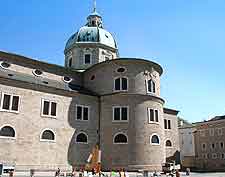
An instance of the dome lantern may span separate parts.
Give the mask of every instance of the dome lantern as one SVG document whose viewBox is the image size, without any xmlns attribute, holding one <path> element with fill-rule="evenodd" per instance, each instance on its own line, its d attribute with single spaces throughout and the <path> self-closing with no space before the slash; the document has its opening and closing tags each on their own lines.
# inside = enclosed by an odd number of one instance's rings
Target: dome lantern
<svg viewBox="0 0 225 177">
<path fill-rule="evenodd" d="M 94 4 L 92 13 L 87 17 L 87 24 L 79 29 L 76 33 L 71 36 L 67 42 L 64 53 L 65 53 L 65 67 L 71 67 L 78 70 L 84 70 L 88 68 L 93 65 L 103 61 L 108 60 L 114 59 L 118 57 L 118 50 L 116 42 L 112 34 L 103 28 L 101 15 L 96 11 L 96 0 L 94 0 Z"/>
</svg>

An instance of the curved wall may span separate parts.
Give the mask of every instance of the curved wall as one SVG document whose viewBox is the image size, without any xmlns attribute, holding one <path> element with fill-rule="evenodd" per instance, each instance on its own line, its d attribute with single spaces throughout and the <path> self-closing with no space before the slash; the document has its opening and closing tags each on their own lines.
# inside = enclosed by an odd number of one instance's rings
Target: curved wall
<svg viewBox="0 0 225 177">
<path fill-rule="evenodd" d="M 160 66 L 158 64 L 148 61 L 140 59 L 117 59 L 98 64 L 91 68 L 85 71 L 84 76 L 84 87 L 89 89 L 101 95 L 115 93 L 114 86 L 114 79 L 120 77 L 128 77 L 128 89 L 127 93 L 140 94 L 145 94 L 143 95 L 150 94 L 147 91 L 147 85 L 146 81 L 152 78 L 155 83 L 156 87 L 155 96 L 160 96 L 160 75 L 162 71 Z M 120 68 L 124 68 L 126 70 L 121 73 L 116 71 Z"/>
<path fill-rule="evenodd" d="M 161 170 L 161 164 L 165 161 L 164 142 L 163 115 L 163 100 L 155 97 L 145 95 L 131 94 L 122 94 L 119 93 L 114 95 L 104 96 L 101 97 L 101 127 L 100 131 L 101 135 L 102 163 L 105 170 L 112 168 L 120 168 L 124 167 L 125 169 L 132 170 L 144 169 L 153 171 L 156 170 Z M 129 122 L 114 122 L 112 112 L 113 106 L 129 106 Z M 113 138 L 119 131 L 127 135 L 128 139 L 128 144 L 113 144 Z M 148 108 L 157 109 L 159 113 L 159 123 L 149 123 Z M 152 145 L 150 142 L 150 138 L 152 134 L 157 134 L 160 139 L 160 145 Z"/>
</svg>

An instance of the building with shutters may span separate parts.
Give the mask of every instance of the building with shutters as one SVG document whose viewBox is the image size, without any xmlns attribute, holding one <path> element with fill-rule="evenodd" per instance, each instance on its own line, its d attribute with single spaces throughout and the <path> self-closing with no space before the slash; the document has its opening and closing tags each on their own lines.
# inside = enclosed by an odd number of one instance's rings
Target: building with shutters
<svg viewBox="0 0 225 177">
<path fill-rule="evenodd" d="M 162 164 L 168 160 L 172 161 L 178 159 L 179 149 L 177 116 L 178 111 L 164 107 L 165 100 L 160 95 L 160 80 L 163 70 L 160 65 L 147 59 L 131 58 L 120 58 L 117 44 L 113 36 L 103 28 L 102 18 L 94 6 L 93 12 L 87 17 L 87 24 L 70 37 L 65 48 L 65 66 L 59 66 L 11 53 L 0 51 L 0 154 L 0 162 L 9 166 L 13 166 L 18 170 L 28 170 L 32 169 L 41 170 L 69 169 L 73 166 L 79 168 L 85 165 L 93 147 L 98 143 L 102 152 L 101 162 L 103 170 L 123 167 L 127 170 L 146 170 L 153 171 L 162 169 Z"/>
</svg>

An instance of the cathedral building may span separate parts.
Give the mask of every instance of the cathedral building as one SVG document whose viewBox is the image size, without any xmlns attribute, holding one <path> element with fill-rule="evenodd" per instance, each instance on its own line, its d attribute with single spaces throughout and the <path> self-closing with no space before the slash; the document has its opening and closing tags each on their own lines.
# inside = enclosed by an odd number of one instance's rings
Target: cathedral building
<svg viewBox="0 0 225 177">
<path fill-rule="evenodd" d="M 167 160 L 176 160 L 179 150 L 177 110 L 169 109 L 164 107 L 165 100 L 160 96 L 160 80 L 163 70 L 160 65 L 147 59 L 131 58 L 120 58 L 117 44 L 111 33 L 104 29 L 101 15 L 94 8 L 92 12 L 87 18 L 87 23 L 71 36 L 66 44 L 64 52 L 65 56 L 65 66 L 59 66 L 18 55 L 1 51 L 0 58 L 0 163 L 13 167 L 19 171 L 34 169 L 39 170 L 54 170 L 59 167 L 63 170 L 69 169 L 73 166 L 79 168 L 85 165 L 93 147 L 98 143 L 101 150 L 101 165 L 104 170 L 123 168 L 127 170 L 137 170 L 160 171 Z"/>
</svg>

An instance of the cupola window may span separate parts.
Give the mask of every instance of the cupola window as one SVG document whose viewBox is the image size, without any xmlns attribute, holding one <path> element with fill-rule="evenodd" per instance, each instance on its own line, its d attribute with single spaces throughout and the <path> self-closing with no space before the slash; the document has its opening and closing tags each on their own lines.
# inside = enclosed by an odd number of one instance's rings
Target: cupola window
<svg viewBox="0 0 225 177">
<path fill-rule="evenodd" d="M 68 67 L 72 67 L 72 57 L 70 57 L 68 63 Z"/>
<path fill-rule="evenodd" d="M 84 64 L 91 64 L 91 54 L 85 54 L 84 57 Z"/>
</svg>

